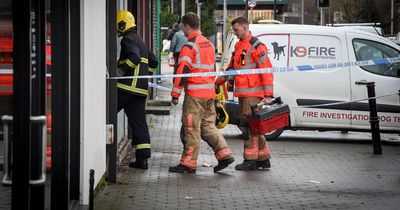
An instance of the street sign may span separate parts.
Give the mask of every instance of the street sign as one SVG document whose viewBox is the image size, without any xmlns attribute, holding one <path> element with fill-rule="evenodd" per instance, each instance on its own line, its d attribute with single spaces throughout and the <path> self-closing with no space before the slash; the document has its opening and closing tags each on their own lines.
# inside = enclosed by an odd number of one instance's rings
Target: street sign
<svg viewBox="0 0 400 210">
<path fill-rule="evenodd" d="M 338 11 L 334 11 L 334 17 L 333 21 L 336 23 L 340 23 L 338 22 L 342 21 L 342 12 Z"/>
<path fill-rule="evenodd" d="M 248 1 L 248 5 L 250 8 L 254 8 L 256 5 L 256 0 L 250 0 Z"/>
<path fill-rule="evenodd" d="M 330 0 L 316 0 L 317 8 L 329 8 L 330 6 Z"/>
</svg>

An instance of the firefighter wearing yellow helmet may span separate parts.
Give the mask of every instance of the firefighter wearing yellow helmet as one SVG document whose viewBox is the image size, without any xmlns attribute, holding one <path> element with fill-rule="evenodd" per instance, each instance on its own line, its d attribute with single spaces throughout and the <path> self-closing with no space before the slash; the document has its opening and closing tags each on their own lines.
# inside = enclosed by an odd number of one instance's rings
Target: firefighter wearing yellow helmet
<svg viewBox="0 0 400 210">
<path fill-rule="evenodd" d="M 135 20 L 134 16 L 128 11 L 124 10 L 122 10 L 117 13 L 117 27 L 118 35 L 121 36 L 126 32 L 136 27 Z"/>
<path fill-rule="evenodd" d="M 145 106 L 148 93 L 148 79 L 119 79 L 117 83 L 118 91 L 118 112 L 123 108 L 127 116 L 129 124 L 132 128 L 132 145 L 136 150 L 136 160 L 128 165 L 133 168 L 148 169 L 148 164 L 147 160 L 151 155 L 150 137 L 145 115 Z M 121 48 L 118 64 L 118 70 L 117 74 L 121 77 L 128 76 L 147 75 L 152 74 L 154 69 L 158 66 L 158 61 L 154 54 L 148 48 L 144 42 L 136 33 L 134 29 L 136 25 L 134 17 L 130 12 L 125 10 L 117 12 L 117 30 L 118 36 L 122 36 L 121 43 L 120 42 Z"/>
</svg>

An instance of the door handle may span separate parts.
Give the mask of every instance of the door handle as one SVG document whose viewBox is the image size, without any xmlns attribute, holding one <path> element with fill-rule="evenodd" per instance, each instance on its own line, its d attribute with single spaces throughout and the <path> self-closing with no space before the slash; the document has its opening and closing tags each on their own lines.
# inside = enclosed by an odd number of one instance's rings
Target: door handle
<svg viewBox="0 0 400 210">
<path fill-rule="evenodd" d="M 46 142 L 47 133 L 46 122 L 46 116 L 42 115 L 40 116 L 31 116 L 30 119 L 31 123 L 36 123 L 42 125 L 42 166 L 41 175 L 39 179 L 31 179 L 29 180 L 29 184 L 32 186 L 44 185 L 46 180 Z"/>
<path fill-rule="evenodd" d="M 355 81 L 355 84 L 358 85 L 367 85 L 368 83 L 364 78 L 363 80 L 357 81 Z"/>
<path fill-rule="evenodd" d="M 11 152 L 10 154 L 11 149 L 11 145 L 9 139 L 9 124 L 12 123 L 13 119 L 13 117 L 11 116 L 5 115 L 2 117 L 2 121 L 4 126 L 4 134 L 3 132 L 4 138 L 4 159 L 3 168 L 4 172 L 3 177 L 1 183 L 4 186 L 11 186 L 12 182 L 11 173 L 10 167 L 11 169 Z"/>
<path fill-rule="evenodd" d="M 4 174 L 1 182 L 3 186 L 12 186 L 11 166 L 11 145 L 9 137 L 9 130 L 10 124 L 13 120 L 12 116 L 6 115 L 2 117 L 2 121 L 4 125 L 4 165 Z M 46 141 L 47 134 L 46 123 L 46 116 L 31 116 L 30 119 L 31 123 L 37 123 L 42 125 L 42 161 L 41 159 L 42 165 L 41 174 L 39 179 L 30 179 L 28 183 L 32 186 L 42 185 L 45 184 L 46 178 Z"/>
</svg>

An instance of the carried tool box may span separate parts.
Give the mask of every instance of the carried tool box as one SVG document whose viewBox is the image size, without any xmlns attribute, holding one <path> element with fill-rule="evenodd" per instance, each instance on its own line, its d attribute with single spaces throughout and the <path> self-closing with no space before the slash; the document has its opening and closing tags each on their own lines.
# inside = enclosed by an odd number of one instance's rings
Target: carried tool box
<svg viewBox="0 0 400 210">
<path fill-rule="evenodd" d="M 256 106 L 252 107 L 252 116 L 248 120 L 249 126 L 252 133 L 255 134 L 264 135 L 278 129 L 283 128 L 289 126 L 289 116 L 290 110 L 287 104 L 283 104 L 280 97 L 275 97 L 272 102 L 268 104 L 264 103 L 257 104 Z"/>
</svg>

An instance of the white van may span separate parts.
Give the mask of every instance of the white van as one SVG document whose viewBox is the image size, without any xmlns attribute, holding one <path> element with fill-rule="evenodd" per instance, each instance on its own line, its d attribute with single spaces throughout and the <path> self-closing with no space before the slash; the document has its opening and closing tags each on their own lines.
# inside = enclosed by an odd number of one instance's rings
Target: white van
<svg viewBox="0 0 400 210">
<path fill-rule="evenodd" d="M 384 30 L 380 27 L 378 27 L 382 24 L 378 23 L 343 23 L 341 24 L 327 24 L 327 26 L 340 27 L 346 27 L 348 28 L 360 30 L 376 34 L 384 37 L 385 35 Z"/>
<path fill-rule="evenodd" d="M 378 114 L 380 118 L 380 128 L 382 132 L 400 133 L 400 63 L 360 67 L 343 67 L 339 68 L 303 71 L 278 72 L 274 74 L 274 96 L 281 96 L 282 100 L 290 106 L 290 129 L 297 130 L 311 129 L 316 130 L 353 130 L 370 131 L 368 100 L 344 104 L 333 105 L 326 107 L 306 107 L 304 106 L 338 102 L 345 102 L 368 98 L 366 86 L 356 85 L 356 81 L 375 81 L 375 92 L 377 97 L 393 93 L 397 94 L 376 99 Z M 315 65 L 396 57 L 400 57 L 400 46 L 380 36 L 366 32 L 343 27 L 335 27 L 300 25 L 289 25 L 285 24 L 269 25 L 255 24 L 250 26 L 250 32 L 267 46 L 269 57 L 274 67 L 286 67 L 304 65 Z M 226 68 L 237 39 L 230 31 L 225 44 L 225 50 L 222 61 L 221 67 Z M 282 130 L 270 134 L 270 139 L 278 137 Z"/>
</svg>

